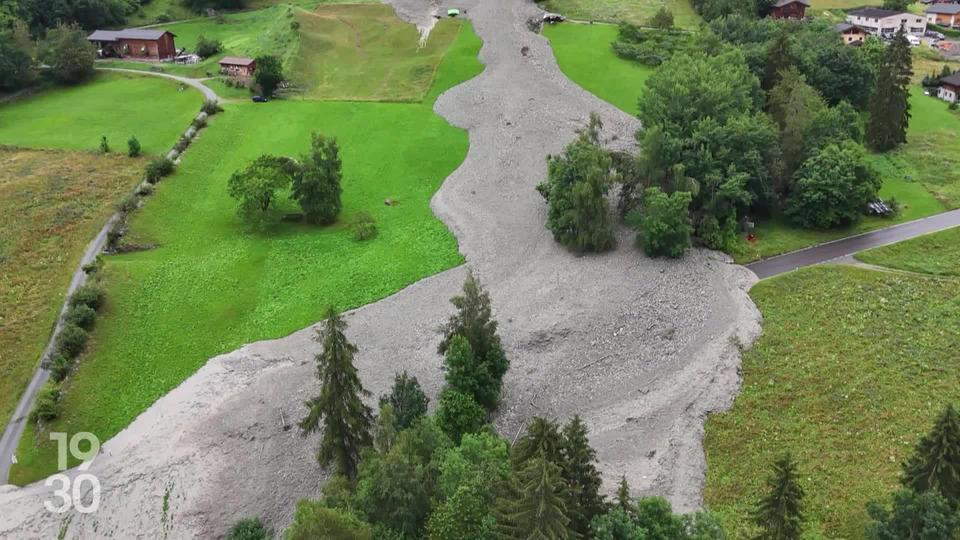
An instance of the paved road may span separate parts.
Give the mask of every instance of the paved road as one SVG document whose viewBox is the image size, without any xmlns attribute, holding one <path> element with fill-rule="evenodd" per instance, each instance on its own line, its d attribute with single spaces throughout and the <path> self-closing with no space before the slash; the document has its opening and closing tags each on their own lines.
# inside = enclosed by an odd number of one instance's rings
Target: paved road
<svg viewBox="0 0 960 540">
<path fill-rule="evenodd" d="M 960 208 L 932 216 L 845 238 L 793 252 L 769 258 L 747 265 L 760 279 L 775 276 L 798 268 L 822 263 L 849 256 L 866 249 L 887 245 L 930 233 L 960 226 Z"/>
<path fill-rule="evenodd" d="M 122 68 L 96 67 L 97 70 L 129 73 L 133 74 L 154 76 L 161 77 L 177 81 L 197 89 L 202 93 L 207 100 L 220 101 L 219 97 L 213 90 L 202 83 L 202 80 L 179 76 L 165 73 Z"/>
</svg>

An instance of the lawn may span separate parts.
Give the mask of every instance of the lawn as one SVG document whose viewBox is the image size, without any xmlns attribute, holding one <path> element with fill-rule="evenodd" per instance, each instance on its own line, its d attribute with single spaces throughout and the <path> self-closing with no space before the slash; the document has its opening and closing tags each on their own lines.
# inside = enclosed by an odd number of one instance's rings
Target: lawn
<svg viewBox="0 0 960 540">
<path fill-rule="evenodd" d="M 900 465 L 946 403 L 956 403 L 960 397 L 958 342 L 960 302 L 957 280 L 878 271 L 852 267 L 816 266 L 757 283 L 749 293 L 764 316 L 764 334 L 742 358 L 742 390 L 730 411 L 708 418 L 704 443 L 708 465 L 704 497 L 708 506 L 719 513 L 730 538 L 751 538 L 750 511 L 758 497 L 773 460 L 788 449 L 798 460 L 810 530 L 836 538 L 862 538 L 867 516 L 863 505 L 874 499 L 884 500 L 897 488 Z"/>
<path fill-rule="evenodd" d="M 906 241 L 858 253 L 855 258 L 867 263 L 908 271 L 944 276 L 960 276 L 960 226 L 947 230 L 923 236 Z"/>
<path fill-rule="evenodd" d="M 661 7 L 665 7 L 673 13 L 675 24 L 682 27 L 694 28 L 698 27 L 702 20 L 692 7 L 689 0 L 545 0 L 537 3 L 545 10 L 558 13 L 573 19 L 588 21 L 616 22 L 623 20 L 636 24 L 643 24 L 658 11 Z"/>
<path fill-rule="evenodd" d="M 573 24 L 561 24 L 544 27 L 543 34 L 548 38 L 562 72 L 573 81 L 596 96 L 633 115 L 638 113 L 638 98 L 643 91 L 645 82 L 654 69 L 635 62 L 623 59 L 614 54 L 611 44 L 617 39 L 618 31 L 616 25 L 598 24 L 591 25 Z"/>
<path fill-rule="evenodd" d="M 99 150 L 101 136 L 106 136 L 113 151 L 126 153 L 128 139 L 135 134 L 146 154 L 159 154 L 169 149 L 199 111 L 203 96 L 196 90 L 162 78 L 122 74 L 98 74 L 93 81 L 73 87 L 49 89 L 30 97 L 0 106 L 0 144 L 37 148 L 57 148 L 79 150 Z"/>
<path fill-rule="evenodd" d="M 428 202 L 440 184 L 463 160 L 468 148 L 468 135 L 432 113 L 433 97 L 446 88 L 480 72 L 482 66 L 476 58 L 481 42 L 465 24 L 440 70 L 428 100 L 415 104 L 274 101 L 267 104 L 229 103 L 186 154 L 177 173 L 160 184 L 156 194 L 132 220 L 132 240 L 158 242 L 156 250 L 108 257 L 104 270 L 109 303 L 78 369 L 65 385 L 64 416 L 49 428 L 56 431 L 91 431 L 104 440 L 117 433 L 156 400 L 192 374 L 210 358 L 252 341 L 280 337 L 318 321 L 327 305 L 345 310 L 380 299 L 418 280 L 462 263 L 455 238 L 431 212 Z M 288 223 L 260 232 L 249 230 L 236 215 L 236 203 L 226 195 L 226 183 L 230 174 L 265 152 L 295 156 L 306 151 L 313 128 L 339 139 L 344 176 L 343 211 L 338 224 L 324 228 Z M 54 471 L 56 453 L 44 435 L 29 431 L 22 441 L 10 480 L 22 485 Z M 380 235 L 368 242 L 356 242 L 345 224 L 363 210 L 376 219 Z M 397 200 L 397 205 L 383 205 L 386 198 Z M 376 124 L 389 129 L 370 130 Z"/>
<path fill-rule="evenodd" d="M 5 306 L 0 313 L 0 379 L 0 430 L 7 423 L 19 397 L 36 367 L 63 300 L 63 294 L 87 244 L 113 211 L 114 203 L 126 195 L 141 178 L 144 160 L 115 155 L 105 156 L 89 152 L 23 149 L 0 147 L 0 230 L 5 231 L 0 240 L 0 306 Z"/>
</svg>

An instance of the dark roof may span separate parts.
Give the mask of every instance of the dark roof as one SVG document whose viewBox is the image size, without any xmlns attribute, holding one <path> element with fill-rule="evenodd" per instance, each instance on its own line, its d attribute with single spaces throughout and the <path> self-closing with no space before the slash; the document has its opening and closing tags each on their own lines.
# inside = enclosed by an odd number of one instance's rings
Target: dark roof
<svg viewBox="0 0 960 540">
<path fill-rule="evenodd" d="M 960 87 L 960 72 L 942 78 L 938 81 L 942 84 L 945 84 L 957 87 Z"/>
<path fill-rule="evenodd" d="M 219 62 L 219 64 L 224 65 L 224 64 L 229 65 L 249 66 L 255 62 L 255 60 L 250 58 L 240 57 L 223 57 Z"/>
<path fill-rule="evenodd" d="M 125 29 L 116 31 L 110 30 L 97 30 L 86 38 L 90 41 L 115 41 L 119 39 L 129 39 L 158 40 L 164 35 L 168 33 L 175 35 L 164 29 Z"/>
<path fill-rule="evenodd" d="M 773 7 L 783 7 L 790 4 L 795 3 L 800 3 L 810 8 L 811 4 L 809 0 L 777 0 L 773 5 Z"/>
<path fill-rule="evenodd" d="M 848 14 L 851 15 L 859 16 L 876 19 L 879 19 L 897 15 L 908 14 L 905 12 L 872 7 L 865 7 L 849 11 Z"/>
<path fill-rule="evenodd" d="M 938 3 L 932 5 L 925 10 L 926 13 L 945 14 L 956 14 L 960 13 L 960 4 L 944 3 Z"/>
<path fill-rule="evenodd" d="M 864 29 L 857 25 L 852 24 L 848 23 L 838 23 L 831 28 L 836 32 L 841 33 L 851 29 L 856 29 L 862 32 L 869 33 Z"/>
</svg>

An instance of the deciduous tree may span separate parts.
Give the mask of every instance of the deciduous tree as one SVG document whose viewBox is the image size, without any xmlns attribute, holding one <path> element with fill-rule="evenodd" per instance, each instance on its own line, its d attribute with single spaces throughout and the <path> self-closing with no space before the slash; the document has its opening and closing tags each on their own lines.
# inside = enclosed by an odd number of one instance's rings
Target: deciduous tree
<svg viewBox="0 0 960 540">
<path fill-rule="evenodd" d="M 242 170 L 234 173 L 228 181 L 228 194 L 239 202 L 239 212 L 243 217 L 258 219 L 264 219 L 270 216 L 270 211 L 279 191 L 288 187 L 291 181 L 291 173 L 297 165 L 287 158 L 270 155 L 262 155 Z"/>
<path fill-rule="evenodd" d="M 311 135 L 311 151 L 301 158 L 301 162 L 292 177 L 292 198 L 298 202 L 302 209 L 307 223 L 328 224 L 334 222 L 341 209 L 341 192 L 342 165 L 339 155 L 339 148 L 335 139 L 326 137 L 316 132 Z"/>
<path fill-rule="evenodd" d="M 266 55 L 255 58 L 256 68 L 254 74 L 255 83 L 259 86 L 263 95 L 271 97 L 284 79 L 282 64 L 278 57 L 271 55 Z"/>
<path fill-rule="evenodd" d="M 94 62 L 96 55 L 96 50 L 94 45 L 86 39 L 86 33 L 77 25 L 60 24 L 48 31 L 44 40 L 40 43 L 38 55 L 40 62 L 47 67 L 48 73 L 58 82 L 64 84 L 74 84 L 89 79 L 94 73 Z"/>
<path fill-rule="evenodd" d="M 865 159 L 863 148 L 850 141 L 839 145 L 831 143 L 806 160 L 794 176 L 791 192 L 786 208 L 786 215 L 795 224 L 802 227 L 823 229 L 853 223 L 859 219 L 867 203 L 875 199 L 882 182 L 879 175 Z"/>
<path fill-rule="evenodd" d="M 649 256 L 681 257 L 690 245 L 690 236 L 693 231 L 690 221 L 689 206 L 692 199 L 690 193 L 678 191 L 669 196 L 663 193 L 658 186 L 645 190 L 644 204 L 639 223 L 638 242 Z"/>
<path fill-rule="evenodd" d="M 874 502 L 867 505 L 867 511 L 873 521 L 866 526 L 866 537 L 870 540 L 936 540 L 956 538 L 960 528 L 960 514 L 936 491 L 917 493 L 909 489 L 903 489 L 894 494 L 892 510 L 888 510 L 881 504 Z"/>
<path fill-rule="evenodd" d="M 320 395 L 306 402 L 308 414 L 299 424 L 304 435 L 322 430 L 322 436 L 317 460 L 324 466 L 334 464 L 339 472 L 351 478 L 356 476 L 362 450 L 371 444 L 372 410 L 363 403 L 363 398 L 369 394 L 362 386 L 352 359 L 358 349 L 347 340 L 344 334 L 347 325 L 331 306 L 327 312 L 327 317 L 317 335 L 317 341 L 322 344 L 323 350 L 315 357 L 317 364 L 317 375 L 321 385 Z"/>
</svg>

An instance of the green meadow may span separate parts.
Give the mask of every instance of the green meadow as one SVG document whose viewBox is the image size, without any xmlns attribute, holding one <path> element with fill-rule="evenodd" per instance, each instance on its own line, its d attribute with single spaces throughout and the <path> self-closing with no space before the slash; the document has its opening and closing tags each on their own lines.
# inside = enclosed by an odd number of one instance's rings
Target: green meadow
<svg viewBox="0 0 960 540">
<path fill-rule="evenodd" d="M 90 82 L 71 87 L 44 90 L 33 96 L 0 106 L 0 144 L 34 148 L 54 148 L 99 151 L 101 136 L 106 136 L 112 151 L 126 153 L 128 138 L 136 135 L 145 154 L 159 154 L 169 149 L 199 111 L 203 100 L 200 92 L 176 82 L 156 77 L 110 73 L 100 73 Z"/>
<path fill-rule="evenodd" d="M 858 260 L 871 264 L 912 272 L 943 276 L 960 276 L 960 226 L 902 242 L 861 252 L 855 256 Z"/>
<path fill-rule="evenodd" d="M 689 0 L 545 0 L 538 3 L 542 8 L 548 11 L 560 13 L 569 18 L 586 21 L 616 22 L 623 20 L 636 24 L 643 24 L 661 8 L 665 8 L 671 11 L 674 16 L 675 24 L 682 27 L 696 28 L 702 20 L 692 7 Z"/>
<path fill-rule="evenodd" d="M 55 431 L 91 431 L 105 441 L 210 359 L 252 341 L 280 337 L 320 320 L 327 305 L 345 310 L 378 300 L 416 281 L 462 263 L 455 238 L 431 212 L 428 202 L 445 178 L 463 161 L 468 148 L 468 135 L 432 113 L 433 99 L 443 90 L 479 73 L 483 67 L 476 58 L 481 43 L 468 24 L 461 27 L 426 99 L 420 103 L 284 101 L 227 104 L 184 157 L 176 174 L 160 183 L 155 194 L 131 220 L 131 240 L 158 244 L 154 250 L 107 257 L 103 272 L 109 301 L 78 370 L 66 381 L 62 417 L 47 429 Z M 226 184 L 230 174 L 264 153 L 296 156 L 307 150 L 313 129 L 338 139 L 343 163 L 343 211 L 337 224 L 324 228 L 284 222 L 265 230 L 250 229 L 236 215 L 236 202 L 227 195 Z M 55 448 L 44 442 L 45 436 L 31 431 L 24 435 L 10 480 L 22 485 L 54 471 Z M 362 210 L 374 216 L 380 233 L 373 241 L 357 242 L 346 224 Z M 297 211 L 293 203 L 285 200 L 286 210 Z M 388 197 L 397 203 L 385 206 Z"/>
</svg>

